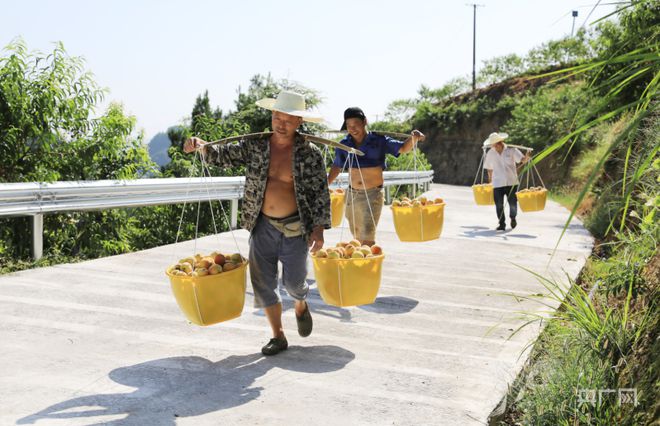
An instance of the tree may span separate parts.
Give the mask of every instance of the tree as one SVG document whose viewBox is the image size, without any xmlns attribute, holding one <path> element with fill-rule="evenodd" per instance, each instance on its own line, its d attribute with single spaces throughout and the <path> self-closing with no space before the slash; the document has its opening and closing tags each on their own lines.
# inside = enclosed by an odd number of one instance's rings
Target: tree
<svg viewBox="0 0 660 426">
<path fill-rule="evenodd" d="M 5 49 L 8 55 L 0 57 L 0 155 L 3 160 L 0 166 L 0 182 L 50 181 L 61 180 L 132 178 L 142 176 L 155 168 L 142 142 L 142 135 L 134 136 L 135 118 L 125 116 L 119 104 L 112 104 L 101 118 L 93 118 L 94 108 L 104 95 L 84 67 L 82 59 L 68 56 L 62 44 L 57 44 L 53 52 L 47 55 L 29 52 L 24 42 L 19 39 Z"/>
<path fill-rule="evenodd" d="M 155 166 L 150 160 L 140 134 L 134 135 L 136 121 L 134 117 L 126 116 L 120 104 L 112 104 L 100 118 L 93 118 L 95 105 L 103 98 L 103 94 L 84 67 L 82 59 L 68 56 L 60 42 L 49 55 L 29 52 L 23 40 L 16 40 L 5 49 L 6 54 L 0 57 L 0 167 L 0 182 L 118 179 L 132 179 L 141 177 L 155 170 Z M 129 249 L 128 236 L 130 225 L 126 211 L 110 210 L 105 212 L 46 215 L 44 227 L 46 253 L 65 253 L 83 256 L 95 256 L 118 253 Z M 0 258 L 19 258 L 29 256 L 29 247 L 25 236 L 30 234 L 27 218 L 0 219 Z"/>
<path fill-rule="evenodd" d="M 222 110 L 218 108 L 214 110 L 211 109 L 210 102 L 208 94 L 208 90 L 206 90 L 203 95 L 199 95 L 196 99 L 191 115 L 191 128 L 194 132 L 197 128 L 198 122 L 201 117 L 205 117 L 219 119 L 223 118 Z"/>
</svg>

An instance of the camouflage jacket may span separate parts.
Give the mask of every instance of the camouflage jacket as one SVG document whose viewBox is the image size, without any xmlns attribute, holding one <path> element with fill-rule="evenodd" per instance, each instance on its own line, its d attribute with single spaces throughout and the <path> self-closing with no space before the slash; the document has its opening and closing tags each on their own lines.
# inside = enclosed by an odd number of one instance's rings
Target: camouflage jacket
<svg viewBox="0 0 660 426">
<path fill-rule="evenodd" d="M 303 236 L 308 239 L 314 227 L 321 226 L 326 229 L 331 228 L 330 200 L 325 167 L 321 151 L 300 136 L 296 136 L 293 149 L 293 162 L 292 167 L 295 196 L 302 227 Z M 267 183 L 270 160 L 270 146 L 268 137 L 261 139 L 247 139 L 234 144 L 210 146 L 207 150 L 206 161 L 224 167 L 234 167 L 245 166 L 245 188 L 241 216 L 241 226 L 251 232 L 256 223 L 262 208 Z"/>
</svg>

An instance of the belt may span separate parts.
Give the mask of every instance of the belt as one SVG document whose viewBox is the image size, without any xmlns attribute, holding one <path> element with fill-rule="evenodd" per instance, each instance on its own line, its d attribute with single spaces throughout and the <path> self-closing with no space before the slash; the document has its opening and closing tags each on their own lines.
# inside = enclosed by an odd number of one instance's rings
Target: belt
<svg viewBox="0 0 660 426">
<path fill-rule="evenodd" d="M 299 213 L 295 213 L 289 216 L 281 218 L 271 217 L 263 213 L 261 213 L 264 217 L 272 221 L 274 221 L 283 225 L 300 221 L 300 218 Z"/>
<path fill-rule="evenodd" d="M 358 189 L 353 187 L 349 185 L 349 190 L 354 191 L 360 191 L 378 189 L 382 189 L 383 187 L 383 185 L 380 185 L 375 187 Z"/>
</svg>

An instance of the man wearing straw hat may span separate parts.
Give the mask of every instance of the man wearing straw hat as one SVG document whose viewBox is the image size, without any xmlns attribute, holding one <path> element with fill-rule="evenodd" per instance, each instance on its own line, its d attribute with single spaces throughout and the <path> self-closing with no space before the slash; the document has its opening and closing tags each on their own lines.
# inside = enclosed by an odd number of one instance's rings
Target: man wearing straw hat
<svg viewBox="0 0 660 426">
<path fill-rule="evenodd" d="M 343 169 L 349 169 L 350 175 L 350 184 L 346 197 L 346 214 L 353 237 L 362 243 L 370 246 L 375 243 L 375 232 L 381 213 L 384 199 L 383 186 L 383 172 L 386 167 L 386 153 L 397 157 L 402 153 L 406 153 L 412 150 L 417 142 L 425 140 L 425 136 L 419 130 L 413 130 L 410 136 L 403 142 L 367 131 L 367 119 L 363 111 L 357 107 L 350 107 L 344 111 L 344 120 L 341 130 L 349 133 L 340 143 L 364 152 L 364 156 L 360 157 L 354 156 L 350 157 L 346 151 L 340 150 L 335 150 L 335 158 L 328 176 L 328 184 L 332 183 Z"/>
<path fill-rule="evenodd" d="M 245 166 L 245 191 L 242 208 L 242 227 L 250 232 L 249 253 L 250 274 L 255 298 L 255 307 L 263 307 L 274 336 L 262 349 L 263 355 L 275 355 L 289 346 L 282 325 L 282 306 L 277 286 L 278 261 L 282 263 L 282 281 L 289 294 L 295 301 L 295 311 L 299 334 L 303 337 L 309 336 L 312 330 L 312 319 L 306 299 L 308 294 L 307 275 L 307 256 L 309 249 L 316 253 L 323 245 L 323 231 L 331 227 L 329 193 L 322 154 L 318 148 L 305 140 L 297 131 L 303 121 L 321 122 L 322 118 L 306 110 L 304 96 L 293 92 L 281 91 L 275 100 L 268 98 L 257 101 L 258 106 L 272 111 L 272 135 L 261 139 L 245 139 L 236 144 L 205 146 L 207 142 L 194 137 L 186 141 L 183 151 L 190 152 L 200 148 L 206 162 L 226 167 Z"/>
<path fill-rule="evenodd" d="M 516 147 L 509 147 L 505 145 L 504 140 L 509 137 L 507 133 L 499 133 L 493 132 L 484 142 L 484 147 L 489 147 L 491 148 L 486 155 L 483 166 L 488 172 L 489 181 L 493 186 L 493 191 L 497 217 L 498 217 L 499 224 L 496 230 L 505 231 L 506 225 L 504 214 L 504 198 L 506 195 L 509 206 L 509 215 L 512 230 L 517 226 L 516 216 L 517 214 L 517 200 L 516 193 L 518 189 L 518 176 L 516 164 L 520 163 L 525 164 L 529 159 L 529 150 L 525 156 Z"/>
</svg>

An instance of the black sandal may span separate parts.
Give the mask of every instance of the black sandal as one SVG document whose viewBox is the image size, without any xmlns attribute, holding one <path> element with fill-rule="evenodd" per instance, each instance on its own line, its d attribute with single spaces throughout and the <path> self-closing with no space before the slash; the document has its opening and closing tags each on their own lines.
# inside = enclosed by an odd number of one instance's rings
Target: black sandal
<svg viewBox="0 0 660 426">
<path fill-rule="evenodd" d="M 307 337 L 312 333 L 313 323 L 310 311 L 309 310 L 309 306 L 307 302 L 305 302 L 305 310 L 301 316 L 296 315 L 297 324 L 298 328 L 298 332 L 301 337 Z"/>
<path fill-rule="evenodd" d="M 265 356 L 275 355 L 282 351 L 286 350 L 288 347 L 288 343 L 285 337 L 279 338 L 271 338 L 267 344 L 262 347 L 262 354 L 267 355 Z"/>
</svg>

